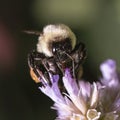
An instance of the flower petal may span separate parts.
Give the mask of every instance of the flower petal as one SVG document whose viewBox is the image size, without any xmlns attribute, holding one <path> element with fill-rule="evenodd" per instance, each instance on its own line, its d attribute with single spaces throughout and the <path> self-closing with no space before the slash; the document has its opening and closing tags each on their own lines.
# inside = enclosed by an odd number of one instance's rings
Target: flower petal
<svg viewBox="0 0 120 120">
<path fill-rule="evenodd" d="M 96 108 L 98 100 L 98 92 L 96 83 L 93 83 L 93 89 L 91 97 L 90 106 L 92 108 Z"/>
<path fill-rule="evenodd" d="M 70 96 L 75 95 L 77 96 L 79 91 L 79 89 L 75 79 L 73 79 L 70 73 L 70 71 L 71 70 L 67 69 L 65 71 L 65 76 L 63 78 L 63 82 L 65 87 L 67 91 L 70 95 Z"/>
<path fill-rule="evenodd" d="M 87 109 L 86 102 L 81 92 L 81 89 L 78 88 L 78 84 L 77 84 L 76 80 L 71 77 L 69 69 L 66 69 L 65 74 L 65 76 L 63 78 L 63 82 L 66 89 L 69 95 L 69 97 L 75 105 L 82 113 L 83 114 L 85 114 Z"/>
<path fill-rule="evenodd" d="M 62 95 L 58 86 L 58 82 L 59 78 L 58 75 L 54 75 L 51 77 L 52 85 L 51 86 L 49 85 L 45 87 L 39 87 L 40 90 L 49 97 L 55 102 L 64 102 L 64 97 Z"/>
</svg>

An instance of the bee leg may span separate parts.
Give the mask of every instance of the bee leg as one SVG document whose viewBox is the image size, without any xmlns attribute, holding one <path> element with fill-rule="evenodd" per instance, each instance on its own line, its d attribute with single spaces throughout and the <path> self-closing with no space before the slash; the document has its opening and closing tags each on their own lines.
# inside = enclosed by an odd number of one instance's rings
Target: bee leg
<svg viewBox="0 0 120 120">
<path fill-rule="evenodd" d="M 38 76 L 36 70 L 31 67 L 30 68 L 30 74 L 32 79 L 37 83 L 41 82 L 40 81 Z"/>
<path fill-rule="evenodd" d="M 75 49 L 72 54 L 72 56 L 74 59 L 75 63 L 80 64 L 82 64 L 84 60 L 85 60 L 87 55 L 86 54 L 86 48 L 84 44 L 83 43 L 79 43 L 75 48 Z"/>
<path fill-rule="evenodd" d="M 57 62 L 57 66 L 62 74 L 63 75 L 64 75 L 64 71 L 62 65 L 61 66 L 60 62 Z"/>
<path fill-rule="evenodd" d="M 34 83 L 40 83 L 40 82 L 37 71 L 35 69 L 35 64 L 34 60 L 35 52 L 30 52 L 32 53 L 28 54 L 28 63 L 30 70 L 30 74 L 31 78 L 36 82 Z"/>
<path fill-rule="evenodd" d="M 50 85 L 51 85 L 51 83 L 49 79 L 49 77 L 47 73 L 47 72 L 42 73 L 42 71 L 38 69 L 36 69 L 37 74 L 38 72 L 38 77 L 42 83 L 44 87 Z"/>
<path fill-rule="evenodd" d="M 70 55 L 74 60 L 75 68 L 75 72 L 77 80 L 78 79 L 80 79 L 83 73 L 82 65 L 84 61 L 86 58 L 86 48 L 84 44 L 83 43 L 79 43 L 75 48 L 74 50 Z"/>
<path fill-rule="evenodd" d="M 47 74 L 44 73 L 43 75 L 42 71 L 36 68 L 34 68 L 30 67 L 30 73 L 31 77 L 35 82 L 35 83 L 39 84 L 40 87 L 44 86 L 42 87 L 44 87 L 48 85 L 49 84 L 50 84 L 49 80 L 48 79 Z"/>
<path fill-rule="evenodd" d="M 72 62 L 72 73 L 72 77 L 75 78 L 75 74 L 74 67 L 75 69 L 74 61 L 72 57 L 72 56 L 69 55 L 69 54 L 64 51 L 62 51 L 62 55 L 64 56 L 65 55 L 66 59 L 65 59 L 63 60 L 61 60 L 60 55 L 56 53 L 56 56 L 54 56 L 56 61 L 57 66 L 61 72 L 63 77 L 65 73 L 65 69 L 68 68 L 70 68 L 71 70 L 71 65 L 70 63 L 70 67 L 69 67 L 65 65 L 69 63 L 66 63 L 66 60 L 67 59 L 69 58 Z M 67 62 L 69 62 L 68 60 Z"/>
<path fill-rule="evenodd" d="M 34 58 L 33 54 L 35 53 L 30 53 L 32 54 L 28 54 L 28 64 L 30 68 L 33 68 L 34 66 Z"/>
<path fill-rule="evenodd" d="M 52 79 L 51 78 L 54 74 L 58 74 L 57 73 L 55 69 L 55 64 L 53 60 L 51 63 L 50 59 L 44 59 L 42 62 L 42 63 L 46 70 L 46 74 L 47 73 L 49 78 L 50 84 L 51 85 L 52 80 L 51 82 Z"/>
<path fill-rule="evenodd" d="M 73 78 L 76 78 L 75 69 L 75 63 L 73 58 L 71 57 L 73 56 L 71 56 L 65 52 L 66 55 L 71 59 L 72 63 L 72 74 Z"/>
<path fill-rule="evenodd" d="M 76 78 L 75 71 L 75 64 L 73 59 L 69 54 L 69 56 L 72 61 L 72 70 L 73 78 Z"/>
<path fill-rule="evenodd" d="M 38 53 L 33 52 L 32 53 L 28 55 L 28 63 L 30 70 L 30 74 L 33 80 L 38 84 L 39 84 L 40 87 L 44 86 L 42 87 L 44 87 L 51 84 L 49 79 L 49 75 L 48 75 L 47 71 L 41 61 L 41 59 L 37 60 L 36 59 L 36 54 Z"/>
</svg>

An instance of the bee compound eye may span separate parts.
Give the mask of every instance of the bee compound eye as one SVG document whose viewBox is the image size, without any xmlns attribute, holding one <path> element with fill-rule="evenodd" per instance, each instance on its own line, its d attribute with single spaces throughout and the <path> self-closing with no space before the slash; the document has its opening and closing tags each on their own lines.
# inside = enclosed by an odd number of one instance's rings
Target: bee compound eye
<svg viewBox="0 0 120 120">
<path fill-rule="evenodd" d="M 60 49 L 60 46 L 57 44 L 53 44 L 52 49 L 53 56 L 54 54 L 55 56 Z"/>
<path fill-rule="evenodd" d="M 52 49 L 53 54 L 54 53 L 56 52 L 56 48 L 54 46 Z"/>
</svg>

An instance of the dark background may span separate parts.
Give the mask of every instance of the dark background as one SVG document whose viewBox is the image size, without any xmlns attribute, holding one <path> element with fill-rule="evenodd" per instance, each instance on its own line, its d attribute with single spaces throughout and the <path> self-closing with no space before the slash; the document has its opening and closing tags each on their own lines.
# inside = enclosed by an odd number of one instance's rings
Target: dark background
<svg viewBox="0 0 120 120">
<path fill-rule="evenodd" d="M 22 31 L 25 30 L 35 30 L 42 31 L 43 26 L 47 24 L 54 23 L 63 23 L 69 25 L 75 33 L 78 39 L 85 43 L 87 48 L 87 57 L 86 61 L 83 66 L 84 70 L 84 74 L 83 76 L 85 80 L 92 81 L 96 80 L 100 77 L 100 73 L 99 68 L 100 63 L 106 59 L 111 58 L 116 60 L 118 64 L 118 68 L 119 70 L 120 63 L 119 61 L 120 57 L 119 53 L 120 49 L 120 32 L 120 4 L 119 0 L 83 0 L 78 1 L 76 0 L 69 0 L 68 2 L 63 0 L 60 1 L 56 0 L 20 0 L 1 0 L 0 3 L 0 120 L 52 120 L 56 117 L 55 111 L 51 110 L 50 107 L 53 103 L 51 100 L 39 91 L 36 85 L 32 80 L 29 74 L 29 69 L 27 63 L 27 55 L 30 51 L 36 47 L 38 36 L 24 34 Z"/>
</svg>

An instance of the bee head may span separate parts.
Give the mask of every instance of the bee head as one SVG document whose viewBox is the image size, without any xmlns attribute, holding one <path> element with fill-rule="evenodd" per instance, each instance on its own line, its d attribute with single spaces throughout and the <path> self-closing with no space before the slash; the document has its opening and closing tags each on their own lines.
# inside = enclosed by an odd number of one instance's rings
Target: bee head
<svg viewBox="0 0 120 120">
<path fill-rule="evenodd" d="M 58 52 L 59 54 L 63 52 L 70 53 L 74 48 L 76 44 L 76 38 L 74 34 L 71 30 L 70 28 L 63 24 L 59 24 L 57 25 L 48 25 L 43 29 L 43 33 L 39 38 L 37 46 L 37 51 L 40 52 L 44 53 L 46 56 L 51 57 L 57 54 Z"/>
<path fill-rule="evenodd" d="M 56 55 L 58 52 L 59 54 L 65 52 L 66 53 L 70 53 L 72 50 L 72 44 L 70 38 L 65 38 L 64 40 L 57 42 L 53 42 L 52 45 L 52 51 L 53 55 Z"/>
</svg>

